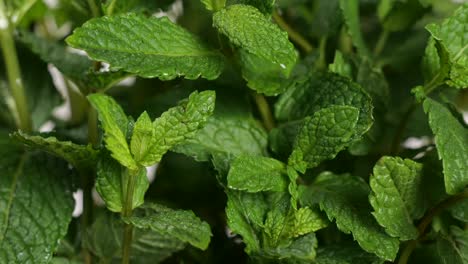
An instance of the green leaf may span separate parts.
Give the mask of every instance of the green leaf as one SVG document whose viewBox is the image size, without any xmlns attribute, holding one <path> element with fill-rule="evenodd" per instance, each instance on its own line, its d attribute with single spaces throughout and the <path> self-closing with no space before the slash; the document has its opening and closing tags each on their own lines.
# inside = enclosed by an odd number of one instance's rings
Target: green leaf
<svg viewBox="0 0 468 264">
<path fill-rule="evenodd" d="M 294 145 L 295 140 L 297 136 L 304 124 L 304 120 L 299 120 L 297 121 L 287 122 L 277 126 L 270 131 L 269 136 L 269 145 L 272 151 L 276 154 L 283 160 L 287 159 L 291 153 Z"/>
<path fill-rule="evenodd" d="M 285 93 L 281 95 L 275 106 L 275 116 L 280 120 L 298 120 L 307 116 L 311 116 L 316 112 L 324 108 L 332 106 L 350 106 L 359 109 L 359 116 L 354 136 L 352 135 L 353 140 L 357 140 L 368 131 L 371 126 L 373 121 L 372 114 L 372 106 L 370 97 L 360 86 L 352 81 L 348 78 L 332 73 L 321 73 L 317 72 L 308 74 L 304 76 L 297 77 L 293 80 Z"/>
<path fill-rule="evenodd" d="M 350 144 L 358 121 L 359 109 L 348 106 L 332 106 L 318 111 L 311 117 L 306 118 L 303 126 L 296 139 L 293 151 L 287 163 L 295 168 L 295 169 L 304 173 L 306 168 L 311 168 L 316 166 L 325 160 L 334 158 L 340 151 Z"/>
<path fill-rule="evenodd" d="M 193 246 L 205 250 L 209 245 L 211 234 L 210 226 L 205 222 L 201 221 L 192 211 L 180 210 L 174 210 L 158 204 L 153 203 L 144 205 L 134 212 L 134 215 L 123 220 L 131 224 L 140 229 L 150 230 L 167 236 L 176 238 L 184 242 L 190 243 Z"/>
<path fill-rule="evenodd" d="M 95 167 L 98 151 L 93 149 L 91 145 L 81 145 L 75 144 L 70 141 L 60 141 L 55 137 L 48 137 L 29 135 L 20 131 L 12 133 L 12 138 L 22 143 L 28 147 L 32 149 L 38 149 L 46 152 L 61 158 L 65 160 L 77 168 L 81 169 Z"/>
<path fill-rule="evenodd" d="M 144 203 L 144 196 L 149 186 L 149 182 L 146 176 L 146 168 L 140 168 L 135 171 L 130 171 L 119 164 L 119 163 L 112 159 L 107 157 L 102 157 L 99 161 L 97 167 L 96 189 L 106 203 L 106 207 L 111 211 L 116 212 L 120 212 L 123 210 L 124 198 L 127 191 L 127 187 L 128 177 L 136 177 L 132 201 L 132 209 L 138 207 Z"/>
<path fill-rule="evenodd" d="M 241 190 L 249 192 L 272 191 L 284 191 L 288 183 L 285 175 L 286 171 L 285 164 L 272 158 L 248 155 L 240 155 L 231 163 L 231 167 L 227 177 L 228 183 L 228 187 L 232 189 Z"/>
<path fill-rule="evenodd" d="M 451 114 L 449 110 L 439 103 L 429 98 L 424 101 L 424 111 L 429 115 L 429 124 L 435 136 L 435 141 L 439 157 L 443 163 L 443 170 L 445 181 L 445 186 L 447 194 L 455 194 L 462 191 L 468 183 L 468 132 L 466 128 Z"/>
<path fill-rule="evenodd" d="M 464 200 L 459 202 L 450 208 L 450 211 L 453 217 L 457 219 L 466 223 L 468 223 L 468 200 L 466 199 Z"/>
<path fill-rule="evenodd" d="M 20 32 L 19 40 L 28 47 L 44 61 L 52 64 L 67 77 L 77 84 L 84 95 L 90 92 L 86 89 L 92 88 L 96 90 L 106 90 L 111 86 L 129 75 L 129 74 L 117 71 L 103 72 L 95 71 L 93 70 L 94 66 L 92 61 L 85 56 L 70 52 L 63 43 L 49 41 L 39 37 L 35 34 L 25 31 Z"/>
<path fill-rule="evenodd" d="M 24 153 L 22 149 L 10 142 L 7 135 L 2 133 L 0 137 L 0 154 L 2 158 L 0 162 L 1 173 L 0 182 L 0 263 L 47 263 L 51 260 L 53 253 L 57 247 L 59 242 L 66 234 L 70 223 L 74 204 L 71 192 L 71 175 L 66 163 L 55 158 L 39 153 Z"/>
<path fill-rule="evenodd" d="M 465 3 L 456 10 L 452 16 L 445 20 L 440 24 L 430 24 L 426 26 L 426 28 L 436 40 L 440 41 L 442 48 L 448 52 L 449 58 L 452 65 L 450 72 L 450 81 L 448 84 L 457 88 L 463 89 L 468 87 L 468 39 L 465 25 L 468 23 L 468 4 Z"/>
<path fill-rule="evenodd" d="M 371 97 L 373 106 L 378 110 L 386 111 L 389 104 L 390 99 L 390 95 L 389 86 L 381 69 L 373 66 L 371 60 L 366 58 L 362 58 L 359 64 L 357 72 L 356 81 Z"/>
<path fill-rule="evenodd" d="M 336 50 L 334 59 L 333 63 L 329 65 L 329 69 L 330 71 L 345 77 L 351 78 L 352 80 L 352 65 L 345 60 L 342 53 L 338 50 Z"/>
<path fill-rule="evenodd" d="M 394 260 L 399 249 L 399 243 L 398 239 L 388 236 L 375 220 L 370 211 L 370 206 L 368 202 L 369 188 L 365 182 L 360 178 L 347 175 L 337 175 L 327 172 L 319 175 L 311 186 L 301 188 L 301 194 L 300 198 L 301 204 L 309 206 L 319 203 L 321 210 L 325 211 L 330 221 L 335 220 L 338 229 L 347 234 L 351 233 L 353 237 L 365 251 L 375 254 L 381 258 L 391 261 Z"/>
<path fill-rule="evenodd" d="M 213 11 L 217 11 L 224 7 L 226 3 L 226 0 L 201 0 L 201 1 L 204 5 L 207 10 Z"/>
<path fill-rule="evenodd" d="M 312 209 L 308 207 L 304 207 L 297 210 L 292 211 L 286 220 L 286 225 L 284 226 L 283 233 L 290 237 L 295 238 L 321 229 L 326 227 L 330 223 L 322 214 L 318 209 Z"/>
<path fill-rule="evenodd" d="M 317 256 L 315 262 L 317 264 L 353 264 L 357 263 L 362 264 L 383 264 L 384 260 L 381 259 L 372 254 L 367 253 L 353 243 L 346 243 L 340 244 L 327 246 L 323 247 L 319 247 L 317 251 Z"/>
<path fill-rule="evenodd" d="M 207 48 L 198 38 L 179 26 L 173 23 L 166 17 L 161 18 L 149 17 L 131 13 L 107 17 L 103 17 L 90 20 L 81 27 L 75 30 L 73 34 L 65 40 L 72 47 L 85 50 L 91 58 L 95 60 L 108 62 L 112 69 L 119 69 L 148 78 L 157 77 L 163 80 L 169 80 L 183 75 L 188 79 L 195 79 L 201 77 L 208 79 L 215 79 L 222 73 L 224 62 L 223 56 L 217 51 Z"/>
<path fill-rule="evenodd" d="M 137 120 L 134 125 L 132 136 L 130 144 L 131 153 L 133 154 L 134 158 L 137 162 L 143 159 L 147 154 L 151 147 L 152 142 L 155 135 L 155 129 L 149 116 L 145 110 L 140 116 Z"/>
<path fill-rule="evenodd" d="M 370 184 L 372 191 L 369 198 L 371 204 L 374 209 L 373 214 L 379 224 L 384 227 L 387 233 L 392 236 L 405 240 L 415 239 L 419 234 L 417 228 L 413 225 L 413 220 L 420 218 L 424 212 L 424 202 L 421 183 L 422 179 L 422 165 L 411 160 L 407 159 L 404 160 L 398 157 L 383 157 L 377 163 L 370 178 Z"/>
<path fill-rule="evenodd" d="M 226 35 L 233 44 L 241 48 L 245 51 L 258 57 L 266 62 L 268 61 L 276 67 L 279 71 L 283 72 L 283 76 L 288 76 L 295 64 L 297 56 L 293 45 L 289 42 L 287 33 L 282 31 L 268 19 L 257 9 L 251 6 L 238 4 L 229 6 L 215 13 L 213 17 L 213 24 L 222 34 Z"/>
<path fill-rule="evenodd" d="M 245 251 L 250 254 L 254 252 L 258 252 L 260 249 L 260 239 L 259 230 L 263 225 L 264 219 L 268 208 L 268 204 L 264 197 L 264 193 L 248 193 L 239 191 L 229 190 L 226 192 L 228 199 L 226 209 L 227 224 L 232 232 L 241 235 L 246 247 Z"/>
<path fill-rule="evenodd" d="M 389 31 L 401 31 L 407 29 L 420 19 L 426 12 L 430 10 L 429 8 L 425 8 L 420 2 L 420 0 L 407 0 L 401 1 L 389 0 L 385 0 L 380 2 L 378 9 L 379 18 L 382 24 L 383 28 Z"/>
<path fill-rule="evenodd" d="M 227 0 L 227 1 L 229 5 L 236 4 L 241 4 L 248 5 L 252 6 L 256 8 L 264 14 L 267 15 L 271 15 L 273 11 L 275 4 L 275 0 Z"/>
<path fill-rule="evenodd" d="M 239 49 L 239 56 L 240 62 L 242 69 L 242 76 L 247 82 L 248 87 L 260 93 L 273 96 L 284 92 L 285 87 L 284 84 L 290 74 L 281 67 L 267 59 L 261 57 L 242 49 Z"/>
<path fill-rule="evenodd" d="M 464 264 L 468 263 L 468 231 L 462 229 L 456 226 L 450 226 L 450 236 L 442 236 L 438 238 L 437 243 L 437 247 L 438 253 L 442 263 L 459 264 Z"/>
<path fill-rule="evenodd" d="M 343 13 L 344 20 L 347 27 L 347 33 L 352 37 L 353 44 L 357 49 L 360 55 L 365 56 L 369 56 L 369 52 L 367 48 L 366 44 L 362 35 L 360 23 L 359 0 L 341 0 L 339 2 L 341 10 Z"/>
<path fill-rule="evenodd" d="M 260 254 L 261 256 L 265 256 L 274 260 L 283 259 L 292 261 L 292 263 L 298 263 L 294 260 L 299 261 L 304 260 L 309 262 L 315 258 L 316 254 L 315 249 L 318 243 L 316 237 L 314 233 L 309 233 L 309 234 L 299 237 L 293 240 L 288 244 L 284 244 L 274 248 L 268 248 L 261 251 Z"/>
<path fill-rule="evenodd" d="M 216 108 L 214 113 L 207 121 L 206 125 L 194 135 L 194 137 L 185 141 L 171 150 L 193 157 L 199 161 L 209 161 L 212 155 L 220 154 L 226 154 L 236 156 L 241 154 L 245 154 L 261 156 L 266 156 L 267 152 L 267 136 L 264 129 L 253 117 L 250 111 L 245 109 L 249 109 L 248 105 L 232 99 L 233 95 L 226 95 L 221 93 L 217 97 Z"/>
<path fill-rule="evenodd" d="M 92 225 L 85 232 L 83 240 L 83 247 L 90 251 L 102 261 L 120 262 L 122 250 L 121 249 L 122 244 L 123 222 L 119 220 L 117 216 L 108 212 L 99 213 Z M 131 247 L 132 258 L 132 263 L 148 263 L 148 259 L 155 263 L 159 263 L 170 256 L 175 252 L 185 248 L 185 243 L 177 239 L 151 231 L 139 229 L 134 229 Z"/>
<path fill-rule="evenodd" d="M 153 122 L 154 136 L 152 139 L 151 144 L 146 151 L 139 156 L 138 162 L 143 165 L 148 166 L 152 165 L 160 161 L 163 155 L 172 147 L 194 137 L 197 131 L 204 127 L 208 119 L 213 113 L 215 105 L 215 91 L 204 91 L 199 93 L 196 91 L 191 94 L 188 99 L 183 101 L 177 106 L 169 109 Z"/>
<path fill-rule="evenodd" d="M 268 209 L 268 205 L 264 198 L 263 193 L 249 193 L 238 191 L 229 190 L 226 192 L 228 199 L 226 209 L 227 224 L 232 232 L 241 235 L 246 246 L 245 251 L 250 254 L 253 252 L 257 252 L 260 248 L 260 237 L 257 230 L 262 226 L 266 212 Z"/>
<path fill-rule="evenodd" d="M 104 132 L 104 140 L 106 143 L 106 148 L 111 152 L 111 156 L 124 166 L 132 170 L 137 170 L 138 166 L 132 156 L 126 139 L 128 122 L 128 119 L 123 110 L 113 98 L 102 94 L 93 94 L 88 96 L 88 99 L 94 108 L 97 110 L 99 119 L 102 125 Z"/>
</svg>

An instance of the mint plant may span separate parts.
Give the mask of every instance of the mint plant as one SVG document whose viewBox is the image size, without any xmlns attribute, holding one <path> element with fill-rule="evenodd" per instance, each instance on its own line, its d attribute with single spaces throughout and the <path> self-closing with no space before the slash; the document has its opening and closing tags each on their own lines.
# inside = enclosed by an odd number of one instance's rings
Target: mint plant
<svg viewBox="0 0 468 264">
<path fill-rule="evenodd" d="M 0 0 L 0 47 L 2 51 L 0 81 L 0 263 L 341 263 L 468 263 L 468 134 L 467 123 L 468 52 L 467 47 L 468 3 L 444 0 L 203 0 L 199 1 L 99 0 Z M 57 109 L 65 109 L 68 115 L 57 115 Z"/>
</svg>

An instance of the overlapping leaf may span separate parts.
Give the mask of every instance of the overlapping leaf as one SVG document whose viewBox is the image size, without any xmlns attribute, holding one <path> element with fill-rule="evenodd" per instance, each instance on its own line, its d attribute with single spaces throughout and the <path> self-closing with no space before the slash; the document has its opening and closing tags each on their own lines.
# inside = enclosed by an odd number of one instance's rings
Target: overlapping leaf
<svg viewBox="0 0 468 264">
<path fill-rule="evenodd" d="M 313 116 L 305 118 L 304 125 L 297 136 L 293 151 L 287 163 L 295 168 L 295 169 L 304 173 L 307 168 L 311 168 L 316 166 L 324 160 L 334 158 L 338 153 L 352 142 L 352 136 L 354 135 L 360 111 L 356 108 L 348 106 L 332 106 L 315 112 Z"/>
<path fill-rule="evenodd" d="M 370 202 L 374 210 L 373 214 L 379 224 L 384 227 L 387 233 L 402 240 L 414 239 L 419 235 L 418 231 L 414 225 L 413 220 L 418 219 L 424 211 L 424 203 L 421 183 L 422 179 L 421 175 L 422 165 L 406 158 L 405 160 L 397 157 L 383 157 L 376 165 L 370 179 L 370 184 L 372 191 L 370 195 Z"/>
<path fill-rule="evenodd" d="M 222 71 L 224 63 L 223 56 L 217 51 L 207 48 L 198 38 L 179 26 L 173 23 L 166 17 L 161 18 L 149 17 L 132 13 L 92 19 L 74 31 L 73 35 L 67 38 L 67 43 L 72 47 L 85 50 L 91 58 L 109 63 L 113 69 L 119 69 L 145 77 L 157 77 L 164 80 L 169 80 L 181 76 L 190 79 L 201 77 L 208 79 L 216 79 Z"/>
<path fill-rule="evenodd" d="M 8 136 L 2 133 L 0 140 L 0 147 L 2 175 L 0 179 L 0 263 L 45 263 L 50 261 L 59 241 L 64 237 L 67 232 L 73 209 L 73 201 L 71 193 L 70 172 L 66 163 L 59 160 L 43 154 L 24 153 L 22 149 L 10 142 Z"/>
<path fill-rule="evenodd" d="M 319 202 L 321 210 L 325 211 L 330 220 L 335 220 L 338 228 L 345 233 L 351 233 L 354 238 L 365 251 L 375 254 L 381 258 L 388 260 L 394 260 L 399 249 L 399 243 L 398 239 L 390 237 L 384 231 L 377 223 L 371 214 L 370 210 L 370 206 L 367 199 L 369 192 L 369 187 L 362 179 L 348 175 L 336 175 L 326 172 L 318 176 L 313 184 L 306 188 L 302 187 L 301 192 L 302 194 L 300 199 L 302 204 L 312 206 Z"/>
<path fill-rule="evenodd" d="M 81 145 L 75 144 L 69 141 L 60 141 L 55 137 L 48 137 L 29 135 L 20 131 L 12 134 L 12 138 L 20 142 L 33 149 L 38 149 L 49 153 L 64 159 L 76 167 L 81 169 L 93 167 L 96 163 L 98 151 L 93 149 L 91 145 Z"/>
<path fill-rule="evenodd" d="M 192 245 L 203 250 L 207 248 L 212 235 L 209 225 L 205 222 L 201 221 L 193 212 L 182 210 L 174 210 L 158 204 L 153 203 L 151 204 L 147 204 L 136 210 L 133 216 L 124 219 L 125 222 L 133 224 L 136 228 L 150 230 L 166 236 L 175 238 Z"/>
<path fill-rule="evenodd" d="M 429 124 L 436 137 L 435 140 L 439 157 L 443 163 L 443 168 L 446 192 L 449 194 L 455 194 L 463 190 L 468 184 L 468 131 L 444 106 L 430 98 L 427 98 L 424 102 L 424 111 L 429 115 Z"/>
</svg>

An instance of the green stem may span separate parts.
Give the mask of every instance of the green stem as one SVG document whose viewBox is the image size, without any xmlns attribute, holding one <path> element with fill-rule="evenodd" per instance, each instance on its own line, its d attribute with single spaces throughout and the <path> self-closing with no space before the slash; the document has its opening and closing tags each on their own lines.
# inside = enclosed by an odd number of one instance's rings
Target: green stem
<svg viewBox="0 0 468 264">
<path fill-rule="evenodd" d="M 81 217 L 81 227 L 83 232 L 85 232 L 87 228 L 90 224 L 92 217 L 92 209 L 93 205 L 92 194 L 92 190 L 94 181 L 92 175 L 93 177 L 92 171 L 85 171 L 80 173 L 80 177 L 82 182 L 83 194 L 83 213 Z M 91 254 L 87 249 L 83 248 L 82 253 L 85 264 L 92 264 L 92 258 Z"/>
<path fill-rule="evenodd" d="M 381 33 L 374 49 L 374 56 L 376 57 L 380 55 L 380 54 L 383 50 L 385 46 L 387 40 L 390 33 L 388 30 L 384 29 Z"/>
<path fill-rule="evenodd" d="M 273 116 L 268 103 L 265 97 L 261 94 L 255 93 L 254 98 L 263 121 L 264 127 L 265 127 L 267 131 L 269 131 L 275 127 L 275 124 Z"/>
<path fill-rule="evenodd" d="M 15 117 L 18 128 L 26 132 L 32 132 L 32 122 L 28 107 L 25 90 L 21 76 L 17 53 L 13 37 L 13 30 L 11 21 L 7 18 L 5 7 L 4 0 L 0 0 L 0 45 L 3 53 L 11 95 L 12 95 L 15 105 L 15 109 L 12 113 Z"/>
<path fill-rule="evenodd" d="M 96 0 L 88 0 L 88 4 L 91 10 L 93 17 L 99 17 L 100 15 L 100 13 L 98 5 L 95 1 Z"/>
<path fill-rule="evenodd" d="M 468 198 L 468 189 L 456 195 L 451 196 L 446 199 L 442 201 L 431 209 L 426 214 L 420 222 L 418 226 L 419 235 L 417 239 L 410 241 L 408 245 L 404 249 L 399 259 L 398 264 L 406 264 L 408 261 L 411 254 L 416 247 L 418 242 L 422 240 L 426 232 L 427 227 L 429 226 L 432 221 L 434 217 L 444 210 L 450 207 L 463 200 Z"/>
<path fill-rule="evenodd" d="M 124 199 L 123 209 L 121 214 L 123 218 L 129 217 L 132 215 L 133 205 L 133 195 L 135 187 L 136 182 L 136 178 L 138 174 L 138 171 L 131 171 L 127 170 L 126 173 L 128 173 L 126 188 Z M 131 247 L 133 232 L 133 225 L 125 223 L 123 234 L 122 258 L 122 264 L 128 264 L 130 260 L 130 255 Z"/>
<path fill-rule="evenodd" d="M 112 1 L 109 5 L 106 11 L 107 11 L 107 15 L 110 16 L 111 16 L 115 7 L 115 5 L 117 1 L 118 0 L 112 0 Z"/>
<path fill-rule="evenodd" d="M 275 11 L 273 12 L 273 17 L 274 21 L 278 24 L 278 26 L 288 33 L 289 38 L 303 49 L 305 53 L 309 53 L 313 50 L 313 46 L 299 33 L 286 23 L 286 21 Z"/>
<path fill-rule="evenodd" d="M 326 60 L 326 52 L 327 38 L 328 37 L 324 36 L 320 38 L 319 47 L 319 52 L 318 67 L 321 69 L 325 69 L 327 65 Z"/>
<path fill-rule="evenodd" d="M 345 27 L 344 25 L 341 29 L 339 39 L 339 47 L 343 54 L 348 54 L 352 53 L 353 49 L 352 42 L 351 38 L 347 32 Z"/>
<path fill-rule="evenodd" d="M 399 153 L 400 149 L 400 144 L 405 131 L 409 120 L 412 114 L 416 109 L 416 107 L 420 104 L 416 103 L 412 103 L 411 105 L 405 113 L 402 118 L 397 128 L 397 130 L 393 139 L 390 151 L 391 155 L 396 155 Z"/>
<path fill-rule="evenodd" d="M 73 88 L 73 84 L 67 79 L 65 79 L 65 84 L 70 102 L 70 108 L 71 116 L 70 123 L 73 125 L 79 124 L 82 122 L 86 115 L 86 109 L 87 105 L 86 100 L 81 94 L 80 92 Z"/>
</svg>

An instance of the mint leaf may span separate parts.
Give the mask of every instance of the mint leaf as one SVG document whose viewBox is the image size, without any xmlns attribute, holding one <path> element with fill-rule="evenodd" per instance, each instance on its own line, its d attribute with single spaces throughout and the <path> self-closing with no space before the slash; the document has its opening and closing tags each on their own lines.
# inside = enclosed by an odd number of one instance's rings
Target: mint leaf
<svg viewBox="0 0 468 264">
<path fill-rule="evenodd" d="M 106 148 L 111 152 L 111 156 L 124 166 L 132 170 L 137 170 L 138 167 L 130 152 L 128 144 L 126 140 L 128 120 L 123 110 L 113 98 L 102 94 L 93 94 L 88 96 L 88 99 L 94 108 L 97 110 L 99 119 L 102 125 L 104 132 L 104 140 L 106 143 Z"/>
<path fill-rule="evenodd" d="M 232 100 L 233 94 L 225 95 L 221 93 L 217 97 L 215 113 L 208 119 L 206 125 L 201 129 L 190 139 L 188 139 L 181 144 L 174 147 L 172 151 L 178 152 L 193 157 L 199 161 L 209 161 L 212 155 L 225 154 L 236 156 L 241 154 L 245 154 L 261 156 L 266 156 L 267 152 L 267 136 L 263 127 L 253 117 L 247 104 Z"/>
<path fill-rule="evenodd" d="M 121 262 L 121 254 L 123 223 L 116 215 L 108 212 L 100 212 L 92 225 L 85 232 L 83 240 L 83 247 L 90 251 L 102 261 L 107 261 L 111 260 L 117 262 Z M 132 256 L 132 261 L 139 263 L 147 263 L 148 260 L 158 263 L 166 259 L 175 252 L 185 248 L 185 243 L 175 238 L 151 231 L 140 229 L 134 229 L 131 248 Z"/>
<path fill-rule="evenodd" d="M 201 0 L 201 1 L 204 5 L 207 10 L 213 11 L 217 11 L 225 6 L 226 2 L 226 0 Z"/>
<path fill-rule="evenodd" d="M 439 256 L 442 262 L 443 263 L 464 264 L 468 263 L 468 232 L 465 230 L 463 230 L 456 226 L 450 226 L 450 236 L 442 236 L 438 238 L 437 243 L 437 248 Z"/>
<path fill-rule="evenodd" d="M 314 29 L 310 33 L 314 36 L 319 38 L 331 36 L 337 33 L 343 21 L 342 13 L 339 7 L 339 0 L 321 0 L 314 3 L 312 18 L 310 22 L 310 27 Z"/>
<path fill-rule="evenodd" d="M 359 110 L 356 108 L 348 106 L 332 106 L 316 112 L 312 117 L 305 118 L 304 124 L 296 139 L 293 151 L 287 163 L 295 168 L 295 169 L 304 173 L 307 168 L 311 168 L 316 166 L 325 160 L 333 158 L 343 149 L 350 144 L 358 120 Z"/>
<path fill-rule="evenodd" d="M 466 223 L 468 223 L 468 200 L 465 199 L 465 200 L 459 202 L 450 208 L 450 211 L 453 217 L 457 219 Z"/>
<path fill-rule="evenodd" d="M 9 141 L 8 136 L 2 133 L 0 140 L 0 153 L 2 157 L 0 164 L 2 174 L 0 181 L 0 262 L 7 263 L 42 263 L 49 262 L 59 242 L 66 235 L 70 223 L 73 209 L 73 199 L 71 195 L 70 171 L 66 163 L 44 154 L 32 153 L 26 153 Z"/>
<path fill-rule="evenodd" d="M 143 159 L 147 154 L 151 147 L 152 142 L 154 139 L 155 133 L 155 129 L 149 116 L 145 110 L 140 116 L 137 120 L 134 125 L 132 136 L 130 144 L 130 148 L 135 160 L 138 161 Z"/>
<path fill-rule="evenodd" d="M 374 209 L 373 214 L 379 224 L 384 227 L 387 233 L 392 236 L 405 240 L 415 239 L 419 234 L 417 229 L 413 224 L 413 220 L 420 218 L 424 212 L 424 203 L 422 189 L 422 165 L 406 158 L 405 160 L 397 157 L 383 157 L 377 163 L 370 178 L 370 184 L 372 191 L 369 198 L 371 204 Z"/>
<path fill-rule="evenodd" d="M 449 85 L 462 89 L 468 87 L 468 49 L 467 51 L 468 43 L 468 39 L 465 26 L 468 22 L 468 3 L 461 6 L 454 12 L 452 16 L 445 20 L 440 24 L 430 24 L 425 27 L 432 35 L 435 39 L 441 42 L 441 46 L 448 52 L 450 61 L 452 65 L 450 72 L 450 78 Z"/>
<path fill-rule="evenodd" d="M 261 236 L 259 235 L 258 231 L 263 225 L 264 218 L 268 209 L 268 205 L 264 197 L 264 193 L 249 193 L 238 191 L 228 190 L 226 193 L 228 198 L 227 202 L 226 211 L 227 223 L 231 231 L 242 236 L 243 241 L 246 245 L 245 251 L 250 254 L 254 252 L 258 252 L 260 249 L 260 240 Z"/>
<path fill-rule="evenodd" d="M 443 168 L 446 192 L 449 194 L 455 194 L 462 191 L 468 183 L 468 132 L 449 111 L 449 110 L 439 103 L 429 98 L 424 101 L 424 111 L 429 115 L 429 124 L 436 137 L 435 140 L 439 157 L 443 163 Z"/>
<path fill-rule="evenodd" d="M 327 226 L 329 222 L 322 214 L 318 209 L 312 209 L 308 207 L 304 207 L 297 210 L 292 211 L 288 216 L 286 220 L 286 224 L 284 228 L 283 233 L 290 237 L 294 238 L 303 235 L 319 230 Z"/>
<path fill-rule="evenodd" d="M 75 144 L 70 141 L 60 141 L 55 137 L 49 137 L 37 136 L 29 135 L 20 131 L 12 133 L 12 138 L 24 144 L 28 147 L 34 149 L 38 149 L 49 153 L 58 157 L 62 158 L 77 168 L 80 169 L 93 167 L 96 163 L 98 151 L 93 149 L 91 145 L 81 145 Z"/>
<path fill-rule="evenodd" d="M 228 187 L 232 189 L 241 190 L 249 192 L 272 191 L 285 191 L 287 184 L 287 180 L 285 176 L 286 171 L 285 164 L 277 160 L 271 158 L 248 155 L 240 155 L 231 163 L 231 167 L 227 177 L 228 183 Z"/>
<path fill-rule="evenodd" d="M 360 21 L 359 2 L 358 0 L 340 0 L 339 4 L 344 18 L 345 23 L 347 27 L 347 32 L 351 37 L 354 45 L 362 56 L 368 56 L 369 52 L 366 45 L 363 37 L 361 31 Z"/>
<path fill-rule="evenodd" d="M 345 243 L 341 244 L 333 245 L 322 247 L 317 248 L 317 255 L 315 263 L 320 264 L 352 264 L 356 263 L 363 264 L 381 264 L 385 261 L 381 259 L 372 254 L 366 252 L 353 243 Z"/>
<path fill-rule="evenodd" d="M 222 71 L 224 62 L 223 56 L 217 51 L 209 49 L 195 36 L 173 23 L 166 17 L 161 18 L 149 17 L 132 13 L 108 17 L 96 18 L 85 23 L 82 27 L 75 29 L 74 33 L 66 41 L 72 47 L 85 50 L 91 58 L 109 63 L 112 69 L 119 69 L 148 78 L 157 77 L 163 80 L 169 80 L 183 75 L 188 79 L 195 79 L 201 77 L 208 79 L 216 79 Z"/>
<path fill-rule="evenodd" d="M 116 71 L 103 72 L 93 71 L 94 66 L 92 61 L 85 56 L 69 52 L 63 43 L 49 41 L 41 38 L 34 34 L 26 31 L 21 31 L 19 40 L 27 46 L 44 61 L 52 64 L 67 77 L 77 84 L 83 94 L 89 94 L 89 88 L 97 90 L 106 90 L 111 86 L 129 75 L 128 73 Z"/>
<path fill-rule="evenodd" d="M 309 233 L 309 234 L 299 237 L 291 242 L 286 244 L 280 245 L 274 248 L 268 248 L 260 252 L 260 256 L 264 256 L 270 258 L 274 260 L 283 259 L 290 260 L 289 264 L 290 263 L 302 263 L 298 261 L 307 261 L 309 262 L 315 258 L 316 254 L 315 249 L 318 243 L 316 237 L 314 233 Z"/>
<path fill-rule="evenodd" d="M 257 9 L 251 6 L 238 4 L 229 6 L 215 13 L 213 17 L 213 24 L 222 34 L 226 35 L 233 44 L 243 49 L 243 50 L 275 65 L 276 68 L 282 72 L 284 76 L 288 76 L 296 62 L 296 54 L 293 45 L 289 42 L 287 33 L 282 31 L 274 24 L 270 21 Z"/>
<path fill-rule="evenodd" d="M 151 230 L 166 236 L 172 237 L 191 244 L 193 246 L 204 250 L 207 248 L 210 241 L 211 233 L 210 227 L 207 223 L 200 220 L 192 211 L 180 210 L 174 210 L 159 204 L 153 203 L 144 205 L 134 212 L 134 215 L 123 220 L 131 224 L 140 229 Z"/>
<path fill-rule="evenodd" d="M 265 59 L 252 53 L 247 52 L 246 50 L 240 49 L 239 54 L 240 63 L 242 68 L 242 76 L 247 82 L 248 87 L 260 93 L 263 93 L 267 95 L 276 95 L 283 92 L 285 88 L 284 84 L 289 74 L 281 67 L 267 59 Z"/>
<path fill-rule="evenodd" d="M 351 78 L 352 80 L 352 68 L 351 64 L 347 62 L 343 56 L 343 55 L 338 49 L 335 53 L 335 55 L 333 63 L 329 65 L 329 69 L 330 71 L 345 77 Z"/>
<path fill-rule="evenodd" d="M 146 168 L 140 168 L 135 171 L 130 171 L 111 158 L 103 157 L 99 161 L 97 167 L 96 189 L 106 203 L 106 207 L 111 211 L 116 212 L 120 212 L 123 210 L 124 198 L 127 191 L 127 187 L 128 177 L 136 177 L 132 201 L 132 209 L 142 205 L 144 201 L 144 196 L 149 186 L 148 180 L 146 176 Z"/>
<path fill-rule="evenodd" d="M 275 4 L 275 0 L 227 0 L 228 4 L 239 4 L 250 5 L 256 8 L 264 14 L 266 15 L 270 15 L 273 11 Z"/>
<path fill-rule="evenodd" d="M 275 116 L 281 120 L 298 120 L 311 115 L 320 110 L 334 105 L 356 107 L 359 111 L 359 117 L 356 126 L 356 133 L 351 137 L 355 140 L 359 139 L 362 135 L 368 131 L 373 122 L 372 113 L 372 106 L 370 97 L 362 88 L 362 87 L 349 79 L 332 73 L 323 73 L 315 72 L 304 76 L 296 77 L 290 84 L 285 93 L 281 95 L 275 106 Z"/>
<path fill-rule="evenodd" d="M 172 147 L 183 142 L 188 139 L 193 138 L 198 130 L 204 127 L 208 119 L 213 114 L 215 103 L 215 91 L 204 91 L 200 93 L 196 91 L 191 94 L 188 99 L 183 101 L 177 106 L 169 109 L 153 122 L 154 137 L 152 137 L 151 146 L 147 147 L 144 153 L 139 154 L 138 162 L 143 165 L 148 166 L 152 165 L 160 161 L 163 155 Z"/>
<path fill-rule="evenodd" d="M 301 194 L 300 198 L 301 204 L 309 206 L 319 203 L 321 210 L 325 211 L 330 221 L 335 220 L 338 229 L 345 233 L 351 233 L 353 237 L 365 251 L 375 254 L 381 258 L 391 261 L 394 260 L 399 249 L 399 243 L 398 239 L 388 236 L 377 223 L 370 212 L 370 206 L 368 202 L 369 188 L 362 179 L 348 175 L 337 175 L 327 172 L 319 175 L 316 179 L 313 184 L 307 187 L 301 187 Z"/>
</svg>

